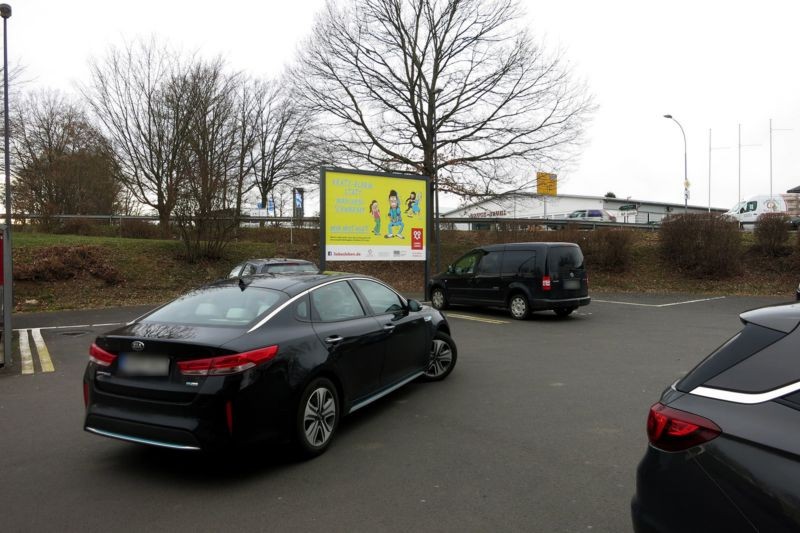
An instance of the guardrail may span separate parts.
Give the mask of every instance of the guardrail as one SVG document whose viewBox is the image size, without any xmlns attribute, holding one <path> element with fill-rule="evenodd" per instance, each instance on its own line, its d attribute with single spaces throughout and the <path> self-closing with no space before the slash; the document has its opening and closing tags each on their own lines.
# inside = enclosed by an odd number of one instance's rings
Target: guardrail
<svg viewBox="0 0 800 533">
<path fill-rule="evenodd" d="M 499 218 L 440 217 L 437 222 L 442 225 L 457 224 L 470 224 L 493 225 L 505 227 L 516 226 L 519 231 L 522 226 L 551 228 L 565 226 L 571 226 L 583 229 L 595 229 L 601 227 L 645 229 L 654 230 L 660 228 L 660 222 L 640 223 L 593 221 L 589 221 L 565 218 L 519 218 L 515 219 Z M 113 223 L 122 223 L 127 220 L 159 222 L 158 216 L 152 215 L 49 215 L 27 214 L 13 214 L 12 219 L 16 221 L 27 220 L 77 220 L 75 219 L 106 221 Z M 247 223 L 292 224 L 296 227 L 319 228 L 319 217 L 271 217 L 243 215 L 238 217 L 239 223 Z M 211 217 L 215 220 L 234 220 L 236 217 L 226 216 Z"/>
</svg>

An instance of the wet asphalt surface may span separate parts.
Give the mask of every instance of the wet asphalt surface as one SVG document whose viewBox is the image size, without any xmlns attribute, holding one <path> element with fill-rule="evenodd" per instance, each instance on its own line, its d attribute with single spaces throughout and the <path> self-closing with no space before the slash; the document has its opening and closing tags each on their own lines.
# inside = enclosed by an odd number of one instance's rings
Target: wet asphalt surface
<svg viewBox="0 0 800 533">
<path fill-rule="evenodd" d="M 635 489 L 635 468 L 646 447 L 645 421 L 648 408 L 663 390 L 739 329 L 739 312 L 789 299 L 731 297 L 707 300 L 695 295 L 636 296 L 594 293 L 594 301 L 565 320 L 542 312 L 523 322 L 514 321 L 504 312 L 462 308 L 447 311 L 459 352 L 458 366 L 445 382 L 431 384 L 413 383 L 342 420 L 336 440 L 326 454 L 312 461 L 296 462 L 281 446 L 265 444 L 222 457 L 147 448 L 84 433 L 81 379 L 93 337 L 143 313 L 147 307 L 23 315 L 16 316 L 15 329 L 40 328 L 55 370 L 47 373 L 36 359 L 33 374 L 21 375 L 18 352 L 0 375 L 0 519 L 3 531 L 217 531 L 222 530 L 307 531 L 317 529 L 332 531 L 630 531 L 629 503 Z"/>
</svg>

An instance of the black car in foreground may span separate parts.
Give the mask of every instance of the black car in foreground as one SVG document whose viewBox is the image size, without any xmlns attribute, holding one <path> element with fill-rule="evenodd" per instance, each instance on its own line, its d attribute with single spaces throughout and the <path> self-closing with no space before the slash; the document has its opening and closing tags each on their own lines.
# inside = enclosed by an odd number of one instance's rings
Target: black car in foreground
<svg viewBox="0 0 800 533">
<path fill-rule="evenodd" d="M 330 445 L 341 418 L 416 379 L 431 381 L 442 380 L 453 370 L 458 353 L 447 322 L 441 312 L 404 298 L 384 283 L 370 277 L 344 274 L 290 275 L 262 276 L 218 282 L 189 293 L 120 328 L 97 338 L 90 348 L 90 361 L 84 374 L 85 430 L 96 434 L 137 443 L 186 450 L 214 450 L 257 439 L 282 436 L 291 437 L 305 456 L 318 455 Z"/>
<path fill-rule="evenodd" d="M 649 447 L 638 468 L 636 493 L 632 502 L 633 525 L 636 532 L 800 532 L 800 318 L 800 303 L 759 309 L 742 314 L 743 329 L 715 351 L 688 374 L 665 391 L 659 402 L 651 407 L 647 423 Z"/>
</svg>

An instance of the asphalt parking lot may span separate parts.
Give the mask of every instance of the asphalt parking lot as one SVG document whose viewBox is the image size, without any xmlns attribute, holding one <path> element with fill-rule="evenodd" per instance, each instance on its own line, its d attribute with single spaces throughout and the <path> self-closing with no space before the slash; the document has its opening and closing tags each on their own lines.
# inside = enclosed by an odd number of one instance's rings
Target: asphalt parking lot
<svg viewBox="0 0 800 533">
<path fill-rule="evenodd" d="M 140 314 L 145 308 L 19 316 L 14 364 L 0 372 L 0 491 L 3 531 L 58 530 L 70 531 L 145 530 L 195 531 L 242 530 L 297 531 L 320 529 L 335 531 L 630 531 L 629 508 L 636 466 L 646 447 L 645 417 L 661 391 L 739 329 L 737 314 L 781 299 L 731 297 L 710 299 L 691 295 L 638 296 L 594 293 L 593 303 L 564 320 L 550 313 L 538 313 L 526 322 L 513 321 L 505 312 L 455 308 L 447 312 L 459 350 L 458 365 L 446 382 L 410 385 L 343 420 L 336 442 L 326 454 L 310 462 L 290 461 L 279 447 L 265 446 L 211 461 L 204 455 L 151 449 L 89 435 L 82 431 L 81 377 L 92 337 Z M 26 344 L 30 353 L 30 371 L 20 362 Z M 52 368 L 47 367 L 38 338 L 46 348 Z"/>
</svg>

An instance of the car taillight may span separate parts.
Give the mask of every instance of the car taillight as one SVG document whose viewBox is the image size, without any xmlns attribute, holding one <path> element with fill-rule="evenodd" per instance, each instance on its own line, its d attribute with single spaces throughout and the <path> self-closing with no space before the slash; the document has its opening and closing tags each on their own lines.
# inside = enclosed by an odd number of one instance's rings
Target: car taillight
<svg viewBox="0 0 800 533">
<path fill-rule="evenodd" d="M 98 365 L 103 366 L 109 366 L 113 363 L 117 356 L 99 347 L 93 343 L 91 346 L 89 351 L 90 361 Z"/>
<path fill-rule="evenodd" d="M 551 279 L 549 275 L 544 275 L 542 279 L 542 290 L 547 291 L 551 290 Z"/>
<path fill-rule="evenodd" d="M 697 415 L 667 407 L 660 403 L 656 403 L 650 409 L 647 422 L 647 432 L 650 443 L 655 447 L 662 450 L 671 452 L 684 450 L 709 441 L 715 438 L 721 433 L 721 429 L 712 421 Z"/>
<path fill-rule="evenodd" d="M 181 373 L 185 375 L 226 375 L 241 372 L 266 362 L 274 358 L 278 350 L 278 345 L 242 353 L 211 358 L 181 361 L 177 363 L 178 368 Z"/>
</svg>

